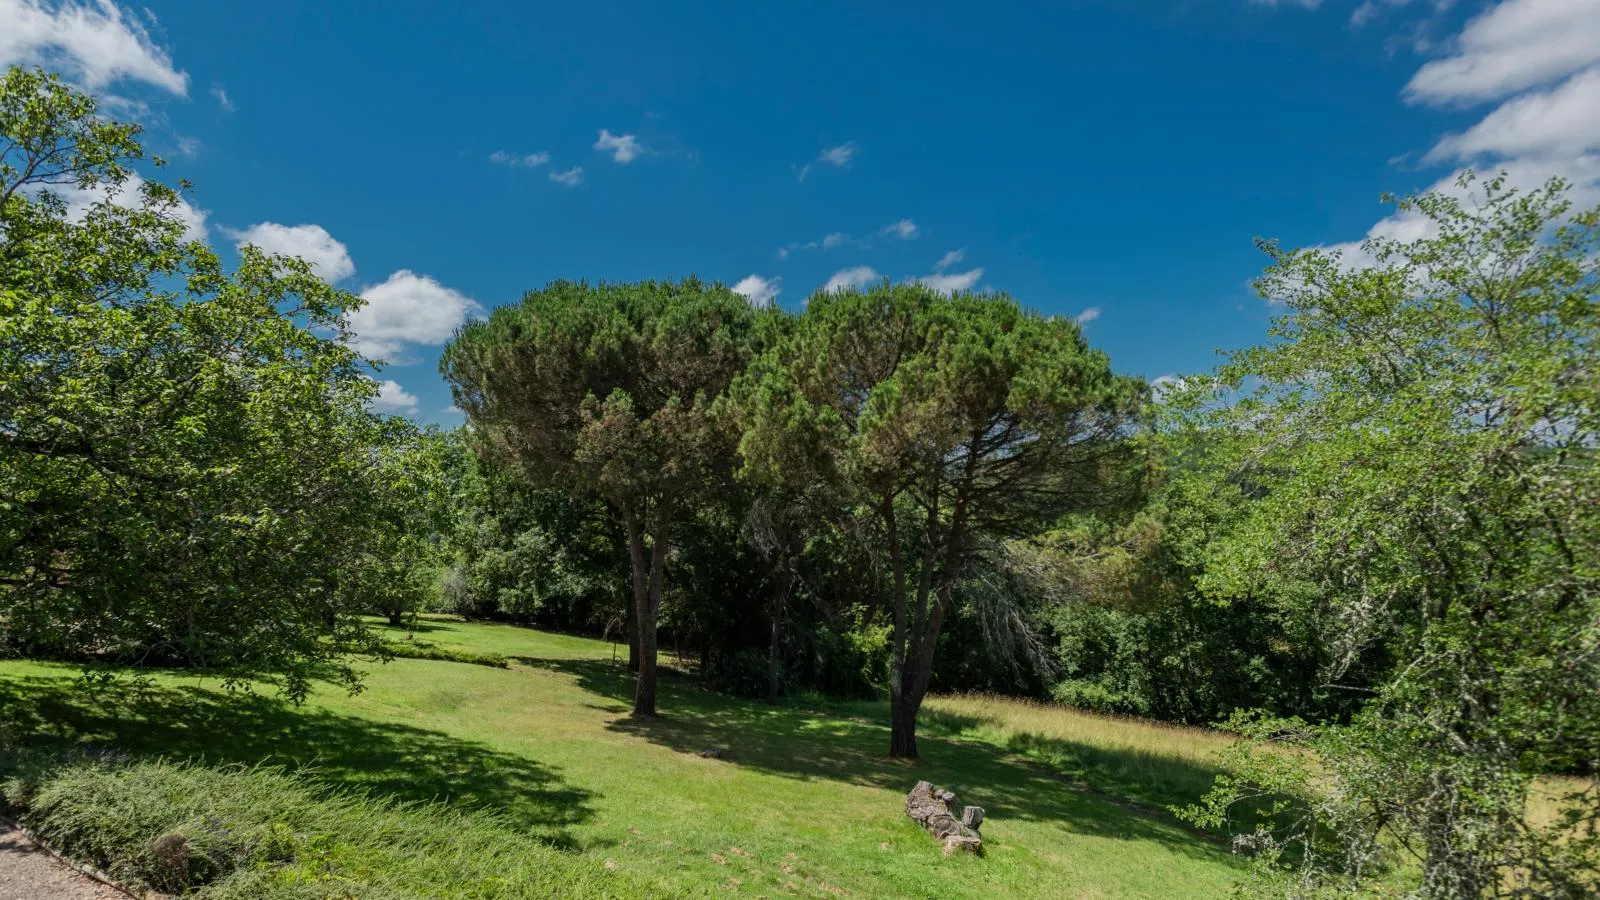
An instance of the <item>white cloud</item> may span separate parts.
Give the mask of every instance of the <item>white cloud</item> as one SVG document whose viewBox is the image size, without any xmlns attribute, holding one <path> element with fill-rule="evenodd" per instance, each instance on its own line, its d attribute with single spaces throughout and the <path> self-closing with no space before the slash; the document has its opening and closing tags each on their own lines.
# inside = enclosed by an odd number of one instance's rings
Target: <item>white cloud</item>
<svg viewBox="0 0 1600 900">
<path fill-rule="evenodd" d="M 547 164 L 551 158 L 550 153 L 542 151 L 526 154 L 514 154 L 498 150 L 490 155 L 490 161 L 496 164 L 517 168 L 533 168 Z"/>
<path fill-rule="evenodd" d="M 1415 0 L 1364 0 L 1352 14 L 1349 21 L 1352 28 L 1359 29 L 1378 16 L 1386 9 L 1410 5 Z M 1432 6 L 1435 13 L 1442 13 L 1454 5 L 1455 0 L 1432 0 Z"/>
<path fill-rule="evenodd" d="M 915 223 L 909 219 L 903 219 L 884 227 L 865 237 L 856 237 L 844 232 L 832 232 L 819 239 L 803 242 L 792 242 L 777 250 L 778 259 L 784 259 L 797 250 L 835 249 L 846 246 L 864 250 L 871 248 L 878 238 L 887 237 L 908 240 L 919 236 L 920 232 Z"/>
<path fill-rule="evenodd" d="M 175 68 L 167 52 L 155 44 L 145 27 L 134 17 L 109 0 L 90 3 L 71 0 L 0 0 L 0 67 L 15 65 L 41 65 L 60 72 L 96 92 L 121 79 L 149 84 L 176 95 L 187 96 L 188 74 Z"/>
<path fill-rule="evenodd" d="M 852 244 L 863 249 L 867 246 L 866 242 L 858 241 L 847 234 L 842 232 L 832 232 L 819 239 L 803 242 L 793 242 L 778 249 L 777 254 L 780 259 L 786 258 L 793 252 L 797 250 L 834 249 L 848 244 Z"/>
<path fill-rule="evenodd" d="M 1490 100 L 1548 83 L 1600 61 L 1600 4 L 1592 0 L 1507 0 L 1469 21 L 1454 43 L 1454 54 L 1425 64 L 1406 86 L 1406 96 L 1414 102 L 1443 103 Z"/>
<path fill-rule="evenodd" d="M 830 292 L 854 288 L 859 288 L 879 280 L 883 277 L 876 270 L 869 266 L 862 265 L 841 270 L 833 274 L 825 284 L 824 290 Z"/>
<path fill-rule="evenodd" d="M 268 253 L 300 258 L 309 264 L 315 274 L 328 282 L 337 282 L 353 274 L 355 267 L 346 246 L 318 224 L 305 224 L 289 226 L 273 222 L 262 222 L 228 235 L 236 240 L 236 246 L 252 244 Z"/>
<path fill-rule="evenodd" d="M 984 273 L 984 268 L 975 268 L 969 271 L 957 273 L 938 272 L 917 278 L 917 282 L 942 293 L 950 294 L 970 290 L 979 280 Z"/>
<path fill-rule="evenodd" d="M 580 166 L 575 166 L 569 169 L 561 171 L 551 171 L 548 176 L 551 181 L 567 187 L 574 187 L 582 182 L 584 169 Z"/>
<path fill-rule="evenodd" d="M 1434 237 L 1438 232 L 1436 224 L 1416 210 L 1392 213 L 1371 226 L 1362 241 L 1352 241 L 1320 246 L 1314 249 L 1337 252 L 1341 257 L 1342 265 L 1347 268 L 1367 268 L 1377 264 L 1377 259 L 1362 246 L 1365 240 L 1392 240 L 1404 243 Z M 1435 184 L 1432 189 L 1447 190 L 1452 189 L 1454 176 Z"/>
<path fill-rule="evenodd" d="M 1445 137 L 1428 154 L 1424 161 L 1467 160 L 1486 155 L 1506 157 L 1526 156 L 1569 157 L 1600 146 L 1600 66 L 1575 75 L 1550 91 L 1529 93 L 1507 101 L 1466 132 Z"/>
<path fill-rule="evenodd" d="M 1350 23 L 1353 28 L 1361 28 L 1369 21 L 1378 15 L 1382 6 L 1405 2 L 1405 0 L 1388 0 L 1388 2 L 1381 3 L 1376 0 L 1366 0 L 1351 14 Z"/>
<path fill-rule="evenodd" d="M 1505 173 L 1508 186 L 1523 190 L 1540 187 L 1552 177 L 1560 176 L 1573 184 L 1567 196 L 1578 209 L 1588 209 L 1600 203 L 1600 154 L 1589 154 L 1566 160 L 1513 159 L 1497 163 L 1493 171 Z M 1367 232 L 1366 239 L 1387 239 L 1404 243 L 1438 236 L 1438 227 L 1434 222 L 1416 211 L 1394 213 L 1378 221 Z M 1362 241 L 1350 241 L 1315 248 L 1341 252 L 1345 267 L 1358 268 L 1375 265 L 1377 260 L 1361 246 Z M 1454 172 L 1433 183 L 1428 190 L 1455 197 L 1469 204 L 1473 202 L 1470 192 L 1463 192 L 1455 183 L 1460 172 Z"/>
<path fill-rule="evenodd" d="M 1099 307 L 1088 307 L 1081 312 L 1075 317 L 1075 321 L 1081 325 L 1085 325 L 1099 318 L 1102 312 Z"/>
<path fill-rule="evenodd" d="M 224 86 L 219 83 L 212 85 L 210 92 L 224 111 L 229 112 L 233 112 L 236 107 L 229 97 Z"/>
<path fill-rule="evenodd" d="M 441 414 L 450 415 L 464 415 L 463 411 L 456 405 L 452 403 L 441 410 Z"/>
<path fill-rule="evenodd" d="M 1248 0 L 1253 5 L 1272 7 L 1287 6 L 1291 6 L 1314 10 L 1321 5 L 1322 0 Z"/>
<path fill-rule="evenodd" d="M 394 380 L 384 380 L 379 385 L 379 394 L 370 401 L 372 407 L 379 411 L 392 413 L 407 414 L 415 412 L 419 404 L 418 398 L 408 392 Z"/>
<path fill-rule="evenodd" d="M 100 185 L 87 189 L 82 189 L 73 184 L 53 185 L 48 188 L 66 203 L 66 214 L 69 221 L 78 222 L 98 203 L 107 202 L 119 207 L 130 209 L 142 206 L 144 180 L 138 173 L 130 172 L 125 182 L 114 189 L 108 185 Z M 208 212 L 193 205 L 187 199 L 179 196 L 176 205 L 165 214 L 183 224 L 185 240 L 207 240 L 209 233 L 207 225 Z"/>
<path fill-rule="evenodd" d="M 1161 400 L 1174 391 L 1181 389 L 1187 384 L 1185 377 L 1177 374 L 1173 373 L 1159 376 L 1151 380 L 1150 385 L 1154 399 Z"/>
<path fill-rule="evenodd" d="M 1580 209 L 1600 202 L 1600 105 L 1600 4 L 1592 0 L 1505 0 L 1467 22 L 1460 35 L 1449 41 L 1450 55 L 1421 66 L 1404 90 L 1411 102 L 1466 105 L 1495 99 L 1503 102 L 1467 131 L 1445 136 L 1423 157 L 1427 163 L 1456 162 L 1473 165 L 1486 175 L 1505 172 L 1509 186 L 1525 190 L 1541 186 L 1555 175 L 1571 182 L 1568 198 Z M 1438 227 L 1416 211 L 1391 214 L 1374 224 L 1365 237 L 1407 242 L 1436 236 Z M 1377 262 L 1358 242 L 1345 242 L 1319 248 L 1339 251 L 1347 267 L 1366 267 Z M 1438 179 L 1430 189 L 1472 204 L 1475 199 L 1456 185 L 1459 171 Z M 1436 11 L 1447 2 L 1434 0 Z M 1383 0 L 1391 5 L 1404 0 Z"/>
<path fill-rule="evenodd" d="M 912 219 L 902 219 L 879 230 L 881 234 L 903 240 L 909 240 L 918 236 L 919 229 Z"/>
<path fill-rule="evenodd" d="M 848 166 L 857 152 L 857 145 L 853 140 L 844 144 L 824 149 L 815 160 L 799 168 L 798 173 L 798 180 L 802 182 L 816 165 L 825 165 L 840 168 Z"/>
<path fill-rule="evenodd" d="M 965 249 L 956 249 L 946 252 L 935 265 L 933 270 L 940 272 L 961 261 L 965 258 Z"/>
<path fill-rule="evenodd" d="M 753 306 L 764 307 L 772 304 L 780 292 L 781 277 L 764 278 L 756 274 L 752 274 L 740 280 L 732 287 L 733 291 L 746 297 Z"/>
<path fill-rule="evenodd" d="M 366 304 L 349 315 L 349 324 L 354 335 L 353 346 L 364 355 L 387 359 L 400 356 L 407 344 L 433 345 L 445 342 L 459 325 L 481 312 L 481 307 L 465 295 L 442 285 L 432 278 L 403 269 L 397 271 L 382 283 L 367 288 L 360 293 Z"/>
<path fill-rule="evenodd" d="M 177 153 L 187 159 L 192 159 L 198 156 L 203 148 L 202 142 L 197 138 L 182 136 L 178 136 L 176 140 L 176 147 Z"/>
<path fill-rule="evenodd" d="M 826 149 L 818 156 L 818 161 L 838 167 L 846 166 L 853 158 L 857 149 L 856 144 L 852 141 L 841 145 Z"/>
<path fill-rule="evenodd" d="M 606 129 L 601 129 L 597 140 L 593 146 L 595 150 L 611 153 L 614 161 L 621 164 L 629 163 L 645 152 L 645 148 L 639 143 L 635 135 L 631 134 L 613 135 Z"/>
</svg>

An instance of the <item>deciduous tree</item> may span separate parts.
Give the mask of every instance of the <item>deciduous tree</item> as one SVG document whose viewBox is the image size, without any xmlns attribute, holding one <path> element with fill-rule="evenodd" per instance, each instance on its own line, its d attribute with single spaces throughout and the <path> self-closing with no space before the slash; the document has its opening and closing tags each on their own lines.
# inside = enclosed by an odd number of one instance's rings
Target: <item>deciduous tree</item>
<svg viewBox="0 0 1600 900">
<path fill-rule="evenodd" d="M 1262 786 L 1294 799 L 1276 824 L 1249 837 L 1267 860 L 1294 863 L 1302 890 L 1367 887 L 1400 850 L 1420 863 L 1422 896 L 1594 896 L 1600 805 L 1592 790 L 1571 798 L 1558 822 L 1541 823 L 1527 816 L 1530 789 L 1545 772 L 1600 769 L 1600 317 L 1600 213 L 1572 211 L 1563 183 L 1518 192 L 1501 177 L 1479 182 L 1468 175 L 1450 192 L 1430 192 L 1399 205 L 1419 226 L 1417 240 L 1372 239 L 1359 262 L 1322 250 L 1288 251 L 1266 243 L 1272 264 L 1257 286 L 1282 307 L 1272 343 L 1234 354 L 1214 381 L 1193 387 L 1188 424 L 1208 445 L 1218 491 L 1254 486 L 1243 520 L 1211 545 L 1204 585 L 1218 599 L 1248 594 L 1312 608 L 1331 662 L 1324 676 L 1334 684 L 1369 647 L 1386 650 L 1396 664 L 1349 724 L 1251 723 L 1244 730 L 1255 739 L 1293 739 L 1316 755 L 1241 752 L 1239 770 L 1220 784 L 1201 820 L 1221 824 L 1231 801 Z"/>
<path fill-rule="evenodd" d="M 303 694 L 308 666 L 370 645 L 354 613 L 372 608 L 347 568 L 378 555 L 362 518 L 389 490 L 381 458 L 416 437 L 410 425 L 368 412 L 376 386 L 346 342 L 345 315 L 361 301 L 317 279 L 303 262 L 243 248 L 238 266 L 229 271 L 205 244 L 187 240 L 179 192 L 133 171 L 143 156 L 138 127 L 102 119 L 93 99 L 40 72 L 13 69 L 0 80 L 0 575 L 0 635 L 16 650 L 132 662 L 176 662 L 220 667 L 237 676 L 283 671 L 291 694 Z"/>
</svg>

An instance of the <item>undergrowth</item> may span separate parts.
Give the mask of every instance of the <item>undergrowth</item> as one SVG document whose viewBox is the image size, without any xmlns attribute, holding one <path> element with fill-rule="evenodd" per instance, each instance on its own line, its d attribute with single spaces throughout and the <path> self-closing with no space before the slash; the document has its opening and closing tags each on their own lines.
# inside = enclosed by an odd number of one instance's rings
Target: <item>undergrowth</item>
<svg viewBox="0 0 1600 900">
<path fill-rule="evenodd" d="M 163 761 L 127 761 L 110 754 L 15 749 L 0 751 L 0 803 L 55 849 L 96 866 L 128 886 L 220 900 L 256 898 L 544 897 L 625 897 L 645 894 L 620 873 L 531 839 L 491 815 L 458 811 L 442 804 L 398 802 L 315 786 L 295 773 L 273 767 L 211 767 Z"/>
<path fill-rule="evenodd" d="M 508 668 L 508 659 L 501 654 L 475 652 L 448 648 L 424 641 L 407 640 L 387 642 L 384 649 L 393 657 L 455 662 L 499 668 Z"/>
</svg>

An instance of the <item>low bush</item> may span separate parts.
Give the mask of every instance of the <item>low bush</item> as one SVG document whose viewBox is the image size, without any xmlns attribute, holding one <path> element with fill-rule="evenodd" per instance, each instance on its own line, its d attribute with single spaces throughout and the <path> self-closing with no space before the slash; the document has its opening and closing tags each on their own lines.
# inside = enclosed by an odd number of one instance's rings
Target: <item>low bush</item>
<svg viewBox="0 0 1600 900">
<path fill-rule="evenodd" d="M 210 898 L 303 897 L 380 898 L 424 896 L 494 898 L 561 896 L 610 897 L 644 893 L 619 874 L 529 838 L 491 815 L 463 812 L 441 804 L 409 804 L 317 787 L 291 772 L 267 767 L 214 768 L 166 761 L 125 761 L 112 755 L 14 750 L 0 751 L 0 803 L 57 850 L 98 867 L 130 886 Z"/>
<path fill-rule="evenodd" d="M 457 662 L 499 668 L 508 668 L 508 660 L 503 655 L 450 649 L 423 641 L 402 641 L 386 643 L 385 648 L 393 657 Z"/>
</svg>

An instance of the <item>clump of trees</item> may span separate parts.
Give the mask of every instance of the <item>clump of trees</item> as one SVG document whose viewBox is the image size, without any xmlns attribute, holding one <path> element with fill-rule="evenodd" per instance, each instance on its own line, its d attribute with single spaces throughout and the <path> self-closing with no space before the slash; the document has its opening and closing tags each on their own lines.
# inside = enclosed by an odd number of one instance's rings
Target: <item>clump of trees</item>
<svg viewBox="0 0 1600 900">
<path fill-rule="evenodd" d="M 425 606 L 628 638 L 637 716 L 657 714 L 657 649 L 669 643 L 713 685 L 771 701 L 798 689 L 889 698 L 891 755 L 916 756 L 916 716 L 927 691 L 980 688 L 1196 724 L 1224 721 L 1242 736 L 1212 794 L 1184 814 L 1208 828 L 1236 827 L 1265 893 L 1310 896 L 1412 889 L 1422 897 L 1593 896 L 1600 888 L 1600 501 L 1600 212 L 1572 210 L 1564 183 L 1518 192 L 1498 177 L 1402 202 L 1402 212 L 1425 226 L 1416 240 L 1372 239 L 1359 260 L 1263 244 L 1272 264 L 1258 286 L 1281 309 L 1268 344 L 1232 354 L 1214 375 L 1190 377 L 1162 403 L 1088 344 L 1077 326 L 995 294 L 944 295 L 913 283 L 816 294 L 800 313 L 755 308 L 720 284 L 556 282 L 459 330 L 440 362 L 468 425 L 448 435 L 370 413 L 371 364 L 349 349 L 345 318 L 361 301 L 318 280 L 303 262 L 243 249 L 236 268 L 184 236 L 179 192 L 139 175 L 139 129 L 99 118 L 93 101 L 42 73 L 13 69 L 0 83 L 0 650 L 70 658 L 215 667 L 234 679 L 274 673 L 299 698 L 314 670 L 353 676 L 350 653 L 382 653 L 362 615 L 400 621 Z M 1529 818 L 1529 794 L 1552 773 L 1589 777 L 1547 820 Z"/>
<path fill-rule="evenodd" d="M 1209 827 L 1230 828 L 1240 802 L 1257 815 L 1239 845 L 1255 854 L 1267 893 L 1361 892 L 1401 883 L 1412 854 L 1423 896 L 1586 896 L 1594 892 L 1600 809 L 1592 788 L 1564 799 L 1556 822 L 1529 820 L 1528 797 L 1538 777 L 1600 771 L 1600 618 L 1596 594 L 1597 518 L 1596 214 L 1570 210 L 1562 183 L 1518 193 L 1498 179 L 1459 185 L 1479 198 L 1472 207 L 1437 192 L 1402 204 L 1432 228 L 1417 242 L 1372 241 L 1364 263 L 1264 245 L 1273 262 L 1259 287 L 1283 308 L 1270 344 L 1233 354 L 1215 376 L 1190 378 L 1170 401 L 1152 407 L 1144 384 L 1117 375 L 1071 324 L 1030 313 L 1002 295 L 943 296 L 909 284 L 813 296 L 801 314 L 755 313 L 737 367 L 720 368 L 693 408 L 705 412 L 697 491 L 678 508 L 686 529 L 665 560 L 683 581 L 665 620 L 675 636 L 701 646 L 704 672 L 740 685 L 759 680 L 756 649 L 764 650 L 768 695 L 854 671 L 890 696 L 892 755 L 915 755 L 915 713 L 927 690 L 972 687 L 1051 696 L 1077 705 L 1196 723 L 1226 721 L 1243 736 L 1215 793 L 1186 814 Z M 566 407 L 596 417 L 604 396 L 571 394 Z M 601 290 L 568 287 L 574 303 L 619 303 Z"/>
<path fill-rule="evenodd" d="M 303 695 L 311 668 L 323 663 L 351 678 L 345 654 L 374 648 L 355 613 L 371 610 L 375 593 L 416 591 L 404 566 L 374 564 L 413 557 L 415 502 L 436 464 L 427 444 L 411 425 L 368 412 L 376 388 L 360 357 L 346 346 L 345 316 L 361 302 L 315 277 L 304 262 L 243 248 L 238 266 L 229 272 L 207 245 L 186 239 L 178 191 L 135 174 L 133 164 L 144 158 L 137 127 L 98 117 L 95 101 L 43 73 L 13 68 L 0 79 L 0 438 L 0 638 L 11 651 L 131 663 L 204 665 L 239 674 L 281 673 L 290 694 Z"/>
<path fill-rule="evenodd" d="M 769 699 L 778 689 L 778 634 L 804 546 L 823 526 L 848 519 L 886 551 L 873 598 L 894 625 L 888 653 L 893 755 L 916 756 L 915 719 L 932 677 L 935 650 L 958 585 L 1002 539 L 1024 536 L 1069 511 L 1092 508 L 1137 479 L 1128 443 L 1146 395 L 1142 382 L 1113 374 L 1106 356 L 1087 347 L 1075 323 L 1030 312 L 1003 296 L 945 296 L 919 285 L 889 285 L 820 295 L 792 322 L 773 312 L 757 315 L 738 294 L 693 281 L 620 285 L 555 284 L 462 329 L 440 363 L 484 455 L 515 467 L 534 486 L 565 491 L 571 502 L 603 498 L 622 527 L 634 582 L 633 627 L 638 648 L 635 715 L 654 715 L 657 621 L 675 529 L 722 514 L 744 522 L 745 543 L 764 554 L 765 614 L 769 622 Z"/>
<path fill-rule="evenodd" d="M 1416 241 L 1376 238 L 1363 247 L 1375 264 L 1357 267 L 1333 253 L 1264 247 L 1273 261 L 1258 289 L 1284 307 L 1271 344 L 1233 355 L 1216 376 L 1193 384 L 1175 440 L 1204 446 L 1193 476 L 1242 510 L 1230 527 L 1207 542 L 1199 588 L 1222 603 L 1248 597 L 1307 623 L 1327 656 L 1321 677 L 1335 685 L 1365 665 L 1360 705 L 1347 719 L 1319 722 L 1244 714 L 1234 724 L 1249 739 L 1236 750 L 1233 769 L 1194 817 L 1220 826 L 1235 801 L 1269 791 L 1279 799 L 1273 817 L 1245 837 L 1275 881 L 1287 863 L 1293 893 L 1371 889 L 1401 856 L 1416 860 L 1425 897 L 1592 896 L 1600 889 L 1600 807 L 1593 784 L 1565 798 L 1555 821 L 1540 823 L 1526 815 L 1536 779 L 1551 772 L 1600 772 L 1600 339 L 1600 213 L 1572 210 L 1562 182 L 1519 193 L 1501 177 L 1479 182 L 1467 175 L 1456 187 L 1472 200 L 1432 192 L 1399 205 L 1429 227 Z M 1270 752 L 1264 747 L 1283 742 L 1310 754 Z"/>
</svg>

